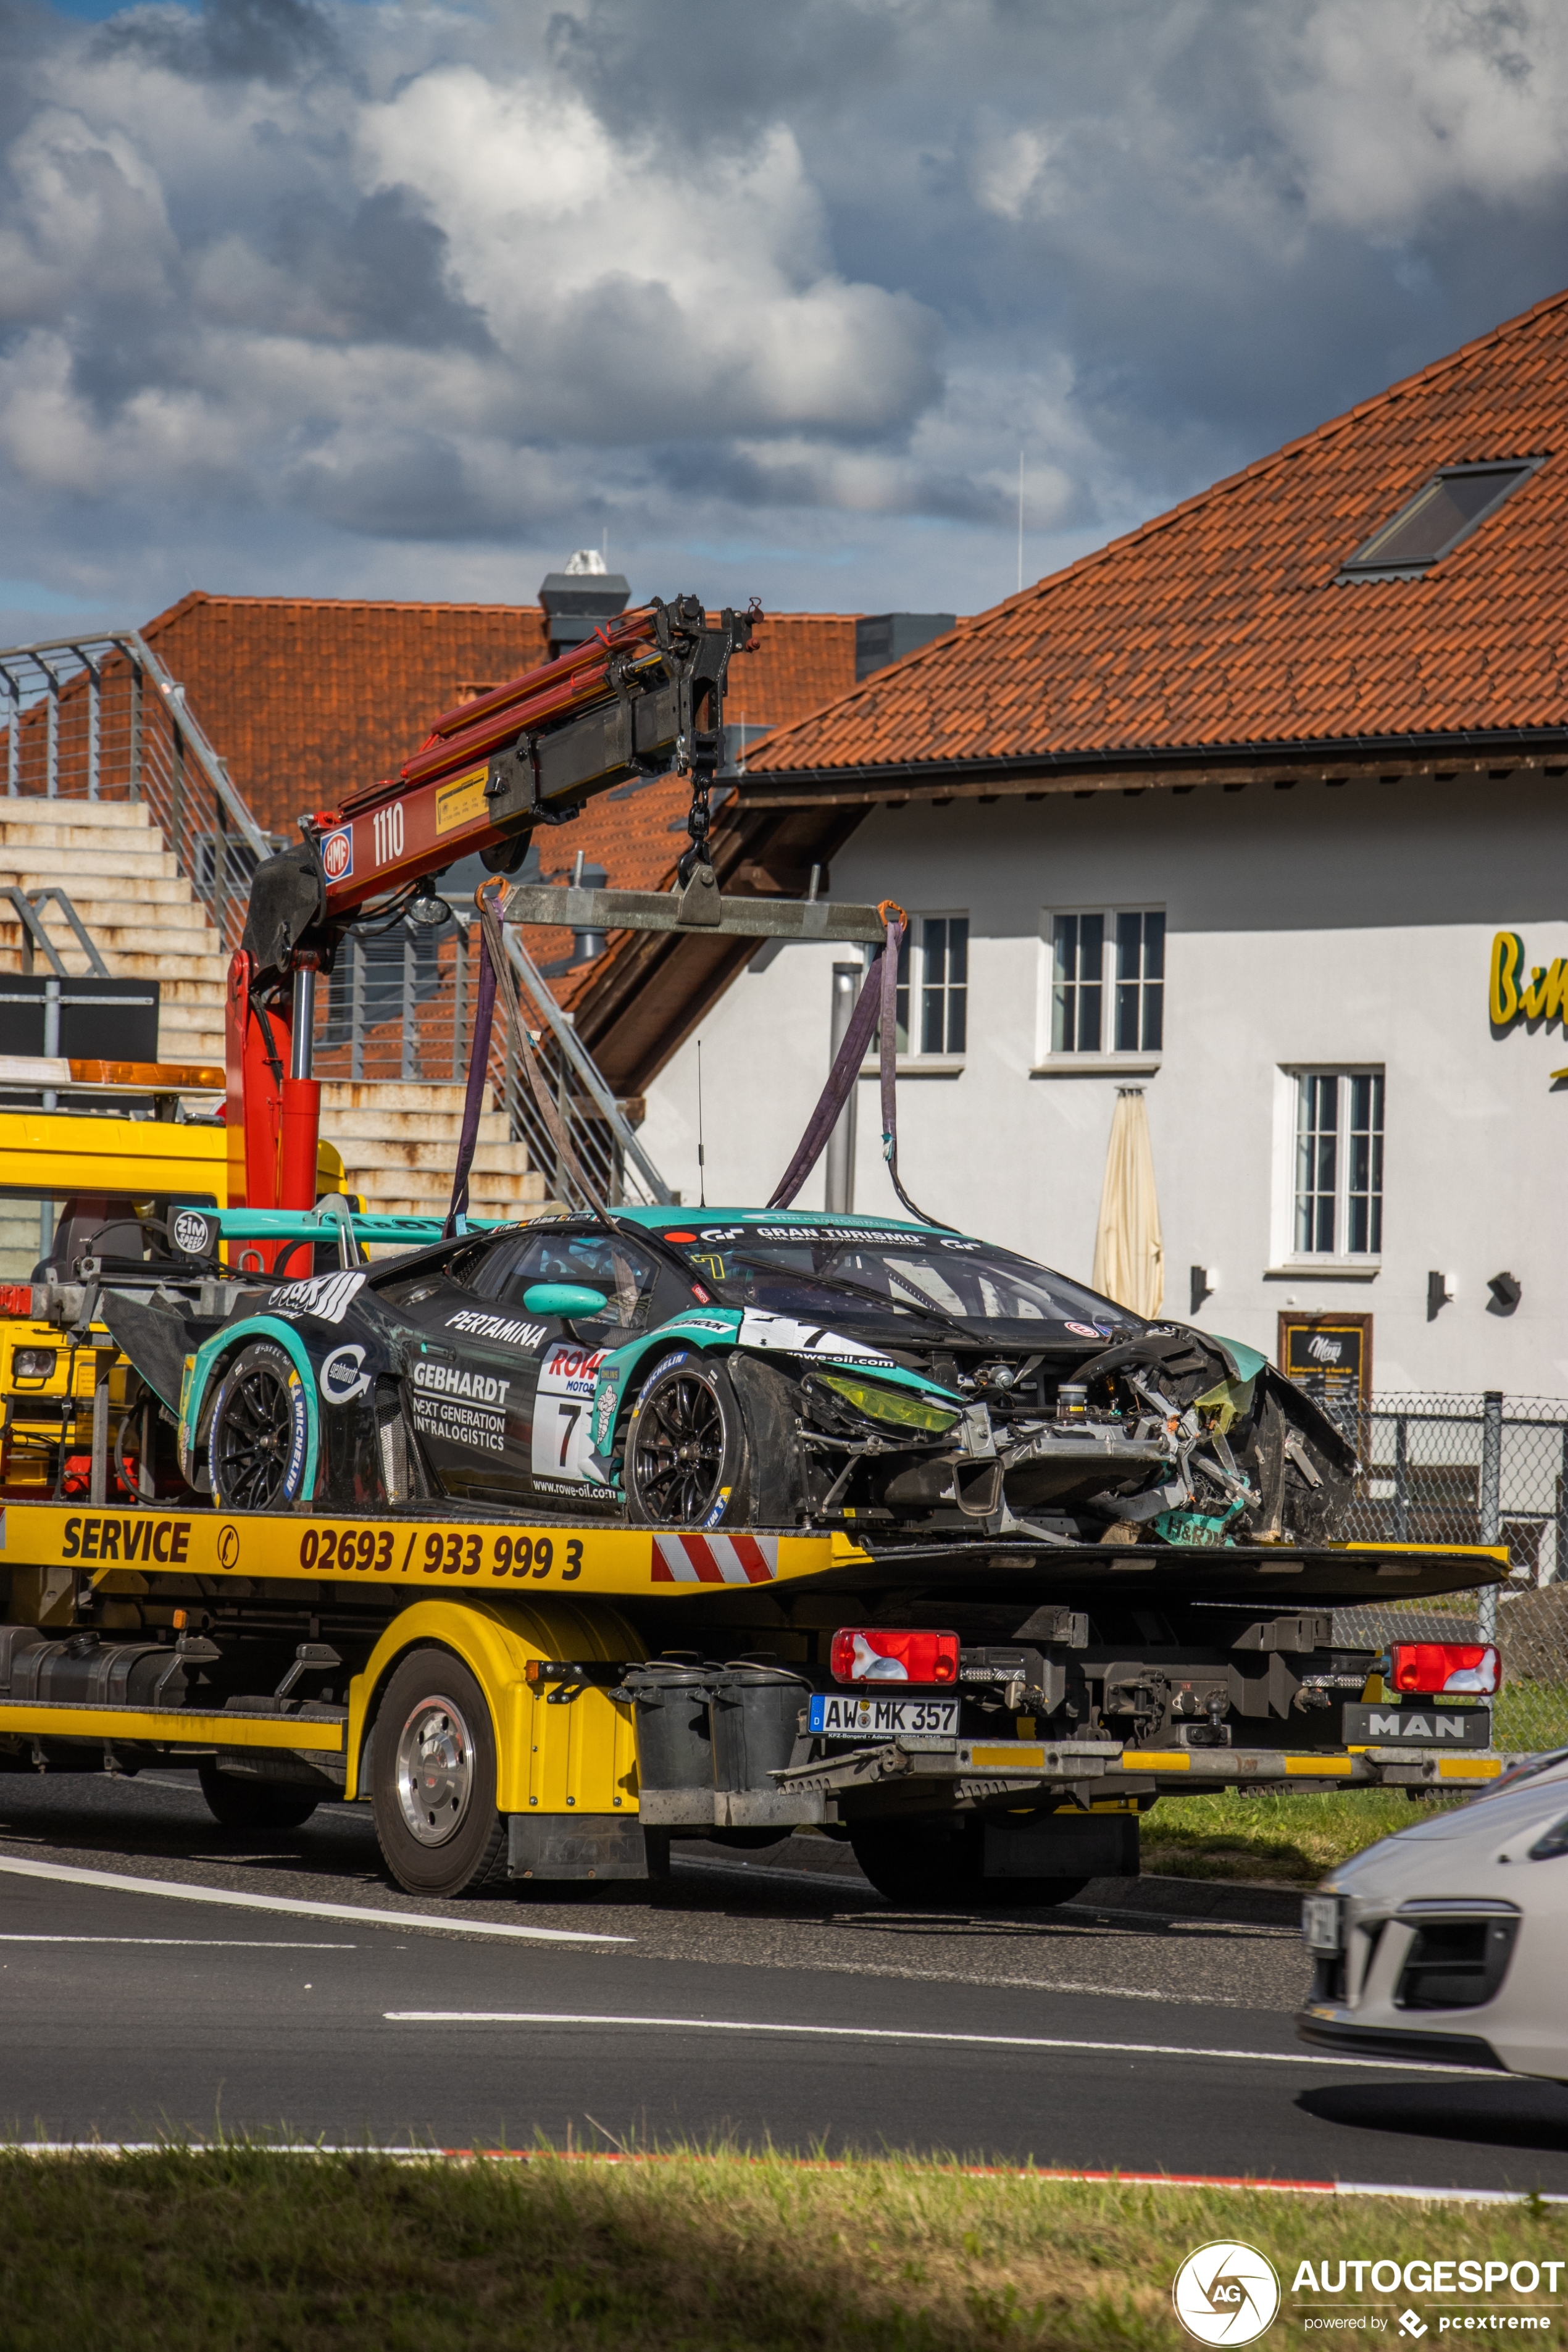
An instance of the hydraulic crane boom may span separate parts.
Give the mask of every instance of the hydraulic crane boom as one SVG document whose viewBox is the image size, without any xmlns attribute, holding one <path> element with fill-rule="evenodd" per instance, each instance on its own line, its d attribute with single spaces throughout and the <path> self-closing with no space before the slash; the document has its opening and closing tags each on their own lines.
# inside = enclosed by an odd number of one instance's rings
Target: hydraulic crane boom
<svg viewBox="0 0 1568 2352">
<path fill-rule="evenodd" d="M 243 943 L 231 961 L 227 998 L 227 1107 L 230 1204 L 300 1210 L 313 1206 L 321 1088 L 310 1074 L 315 974 L 329 971 L 346 928 L 370 907 L 389 919 L 426 905 L 442 920 L 433 882 L 452 863 L 477 851 L 494 873 L 516 872 L 536 827 L 570 822 L 592 796 L 632 777 L 677 771 L 690 776 L 689 843 L 678 866 L 681 886 L 712 879 L 708 847 L 710 789 L 723 752 L 723 691 L 731 654 L 751 648 L 761 607 L 710 622 L 700 598 L 681 595 L 668 605 L 658 599 L 602 628 L 589 643 L 437 718 L 426 742 L 395 777 L 351 790 L 339 805 L 301 817 L 302 841 L 258 868 Z"/>
</svg>

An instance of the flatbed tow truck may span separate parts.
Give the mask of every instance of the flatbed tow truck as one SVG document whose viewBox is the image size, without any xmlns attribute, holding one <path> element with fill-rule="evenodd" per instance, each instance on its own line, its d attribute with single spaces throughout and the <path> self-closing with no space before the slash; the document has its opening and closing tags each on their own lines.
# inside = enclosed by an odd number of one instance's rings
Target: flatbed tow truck
<svg viewBox="0 0 1568 2352">
<path fill-rule="evenodd" d="M 496 1884 L 659 1879 L 674 1836 L 762 1846 L 799 1828 L 849 1841 L 871 1881 L 893 1901 L 963 1908 L 1065 1901 L 1089 1878 L 1137 1873 L 1139 1818 L 1161 1797 L 1204 1791 L 1404 1787 L 1415 1794 L 1477 1790 L 1510 1767 L 1489 1744 L 1498 1657 L 1488 1646 L 1413 1643 L 1379 1653 L 1336 1639 L 1335 1610 L 1505 1581 L 1506 1551 L 1381 1544 L 1152 1540 L 1149 1530 L 1112 1526 L 1103 1542 L 929 1538 L 820 1526 L 665 1528 L 413 1497 L 335 1512 L 305 1477 L 289 1507 L 233 1510 L 163 1471 L 151 1406 L 135 1478 L 115 1474 L 106 1409 L 95 1414 L 88 1499 L 7 1499 L 0 1515 L 0 1772 L 134 1774 L 152 1763 L 194 1767 L 216 1818 L 236 1828 L 298 1825 L 326 1798 L 370 1803 L 388 1870 L 409 1892 L 449 1897 Z M 705 846 L 727 667 L 752 624 L 686 600 L 626 616 L 589 646 L 447 717 L 401 774 L 302 821 L 303 845 L 261 868 L 229 987 L 226 1206 L 212 1213 L 226 1261 L 298 1287 L 399 1236 L 320 1199 L 319 1095 L 309 1068 L 313 983 L 354 919 L 429 919 L 439 872 L 476 848 L 499 877 L 516 872 L 532 829 L 566 821 L 596 791 L 674 763 L 692 776 L 691 840 L 670 895 L 512 889 L 506 919 L 880 940 L 886 911 L 719 897 Z M 96 1329 L 96 1267 L 86 1263 L 10 1306 L 33 1331 Z M 460 1159 L 449 1231 L 461 1234 Z"/>
</svg>

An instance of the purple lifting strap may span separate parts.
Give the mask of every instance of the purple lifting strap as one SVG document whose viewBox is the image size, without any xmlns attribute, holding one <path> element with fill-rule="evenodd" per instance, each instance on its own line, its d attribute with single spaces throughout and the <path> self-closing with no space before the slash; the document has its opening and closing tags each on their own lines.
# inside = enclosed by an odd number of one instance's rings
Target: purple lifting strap
<svg viewBox="0 0 1568 2352">
<path fill-rule="evenodd" d="M 910 1201 L 900 1180 L 897 1154 L 896 1098 L 897 1006 L 899 950 L 907 925 L 904 916 L 883 902 L 888 932 L 868 970 L 840 1049 L 799 1146 L 767 1206 L 773 1209 L 788 1207 L 819 1158 L 843 1110 L 862 1066 L 873 1030 L 880 1024 L 879 1066 L 883 1152 L 898 1199 L 910 1213 L 930 1225 L 939 1223 Z"/>
<path fill-rule="evenodd" d="M 496 976 L 485 934 L 481 927 L 479 949 L 479 969 L 475 1019 L 464 1111 L 455 1167 L 453 1187 L 443 1234 L 449 1238 L 456 1234 L 458 1219 L 468 1214 L 468 1181 L 489 1079 L 489 1058 L 496 991 Z"/>
</svg>

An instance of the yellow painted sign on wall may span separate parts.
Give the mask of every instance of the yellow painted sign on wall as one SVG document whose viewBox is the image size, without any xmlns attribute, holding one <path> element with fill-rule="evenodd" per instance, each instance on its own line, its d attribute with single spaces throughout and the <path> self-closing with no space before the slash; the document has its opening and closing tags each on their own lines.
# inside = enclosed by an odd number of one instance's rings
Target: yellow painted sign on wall
<svg viewBox="0 0 1568 2352">
<path fill-rule="evenodd" d="M 1558 958 L 1548 967 L 1533 967 L 1525 981 L 1525 948 L 1521 936 L 1510 931 L 1499 931 L 1492 943 L 1489 984 L 1489 1014 L 1494 1026 L 1504 1027 L 1521 1017 L 1527 1021 L 1563 1018 L 1568 1012 L 1568 959 Z"/>
</svg>

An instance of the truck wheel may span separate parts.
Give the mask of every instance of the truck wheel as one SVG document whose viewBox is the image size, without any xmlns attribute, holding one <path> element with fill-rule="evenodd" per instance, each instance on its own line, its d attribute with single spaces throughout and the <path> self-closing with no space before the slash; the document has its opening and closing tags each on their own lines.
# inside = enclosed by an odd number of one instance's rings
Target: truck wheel
<svg viewBox="0 0 1568 2352">
<path fill-rule="evenodd" d="M 875 1888 L 889 1900 L 905 1908 L 976 1911 L 1047 1907 L 1071 1900 L 1088 1882 L 1086 1878 L 1000 1878 L 983 1875 L 983 1825 L 977 1817 L 960 1817 L 851 1824 L 850 1840 L 858 1863 Z"/>
<path fill-rule="evenodd" d="M 740 1402 L 727 1367 L 686 1351 L 665 1359 L 647 1381 L 632 1410 L 626 1435 L 625 1478 L 629 1517 L 636 1524 L 700 1528 L 747 1523 L 749 1448 Z"/>
<path fill-rule="evenodd" d="M 974 1909 L 982 1902 L 982 1844 L 971 1817 L 958 1815 L 947 1818 L 858 1822 L 850 1824 L 849 1839 L 858 1864 L 879 1893 L 902 1908 Z"/>
<path fill-rule="evenodd" d="M 410 1894 L 452 1897 L 473 1893 L 505 1874 L 508 1825 L 496 1806 L 497 1755 L 489 1706 L 475 1677 L 453 1654 L 433 1646 L 411 1652 L 395 1668 L 380 1702 L 371 1758 L 373 1807 L 380 1849 L 395 1878 Z"/>
<path fill-rule="evenodd" d="M 210 1759 L 198 1764 L 198 1778 L 202 1794 L 215 1819 L 226 1828 L 237 1830 L 282 1830 L 300 1826 L 312 1815 L 321 1799 L 307 1789 L 225 1774 Z"/>
<path fill-rule="evenodd" d="M 973 1906 L 977 1909 L 1016 1910 L 1050 1907 L 1071 1901 L 1089 1881 L 1084 1877 L 991 1878 L 982 1878 Z"/>
<path fill-rule="evenodd" d="M 209 1429 L 208 1465 L 214 1497 L 221 1510 L 269 1509 L 292 1501 L 300 1490 L 307 1454 L 310 1408 L 300 1375 L 288 1353 L 273 1342 L 256 1342 L 242 1350 L 225 1375 L 217 1395 Z"/>
</svg>

